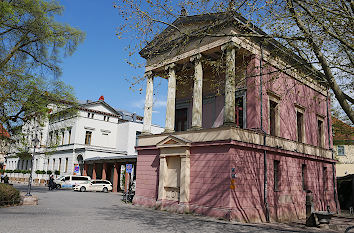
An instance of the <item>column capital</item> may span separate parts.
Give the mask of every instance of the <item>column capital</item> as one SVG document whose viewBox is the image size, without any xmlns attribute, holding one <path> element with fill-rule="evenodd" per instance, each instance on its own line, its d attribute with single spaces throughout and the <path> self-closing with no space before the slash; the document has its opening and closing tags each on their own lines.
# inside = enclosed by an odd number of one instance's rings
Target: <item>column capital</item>
<svg viewBox="0 0 354 233">
<path fill-rule="evenodd" d="M 222 51 L 227 50 L 235 49 L 240 47 L 239 45 L 234 42 L 228 42 L 224 44 L 221 46 L 221 49 Z"/>
<path fill-rule="evenodd" d="M 146 71 L 144 74 L 145 77 L 152 77 L 153 75 L 153 71 Z"/>
<path fill-rule="evenodd" d="M 203 57 L 201 53 L 199 53 L 190 57 L 190 62 L 194 62 L 198 61 Z"/>
<path fill-rule="evenodd" d="M 168 70 L 173 69 L 177 66 L 176 65 L 175 63 L 171 63 L 165 66 L 165 70 Z"/>
</svg>

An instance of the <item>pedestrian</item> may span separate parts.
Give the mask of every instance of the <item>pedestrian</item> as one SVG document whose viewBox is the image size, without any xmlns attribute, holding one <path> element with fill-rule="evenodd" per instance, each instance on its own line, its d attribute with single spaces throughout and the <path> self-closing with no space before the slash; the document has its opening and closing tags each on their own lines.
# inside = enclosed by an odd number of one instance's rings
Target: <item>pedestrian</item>
<svg viewBox="0 0 354 233">
<path fill-rule="evenodd" d="M 48 187 L 49 185 L 49 190 L 55 189 L 54 188 L 54 179 L 52 174 L 49 179 L 49 183 Z"/>
<path fill-rule="evenodd" d="M 5 175 L 1 174 L 1 184 L 4 180 L 4 176 Z"/>
<path fill-rule="evenodd" d="M 4 178 L 3 177 L 4 181 L 5 184 L 9 184 L 9 176 L 8 178 L 7 173 Z"/>
</svg>

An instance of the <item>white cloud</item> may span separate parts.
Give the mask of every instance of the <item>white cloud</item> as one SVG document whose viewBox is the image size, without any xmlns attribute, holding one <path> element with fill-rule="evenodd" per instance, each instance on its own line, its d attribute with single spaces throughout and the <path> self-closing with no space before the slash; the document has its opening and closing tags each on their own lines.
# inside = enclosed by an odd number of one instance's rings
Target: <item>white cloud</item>
<svg viewBox="0 0 354 233">
<path fill-rule="evenodd" d="M 156 99 L 154 99 L 153 104 L 153 109 L 165 108 L 166 106 L 166 100 Z M 135 108 L 144 109 L 145 101 L 145 99 L 139 99 L 141 100 L 134 101 L 132 104 L 133 107 Z M 152 111 L 155 112 L 157 111 Z"/>
</svg>

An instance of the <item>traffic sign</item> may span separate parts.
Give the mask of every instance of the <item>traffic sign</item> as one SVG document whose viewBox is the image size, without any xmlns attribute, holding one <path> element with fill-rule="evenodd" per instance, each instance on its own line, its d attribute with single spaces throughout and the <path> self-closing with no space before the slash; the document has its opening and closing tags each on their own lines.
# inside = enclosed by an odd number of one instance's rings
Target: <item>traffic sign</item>
<svg viewBox="0 0 354 233">
<path fill-rule="evenodd" d="M 132 168 L 133 168 L 132 164 L 126 164 L 126 172 L 128 173 L 132 173 Z"/>
</svg>

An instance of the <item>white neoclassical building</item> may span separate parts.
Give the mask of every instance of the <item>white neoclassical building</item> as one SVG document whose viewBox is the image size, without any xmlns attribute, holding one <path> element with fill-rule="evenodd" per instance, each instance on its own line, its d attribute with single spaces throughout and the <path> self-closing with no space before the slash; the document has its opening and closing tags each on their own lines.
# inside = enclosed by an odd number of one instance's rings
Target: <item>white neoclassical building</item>
<svg viewBox="0 0 354 233">
<path fill-rule="evenodd" d="M 50 171 L 58 173 L 61 175 L 88 175 L 94 178 L 101 178 L 111 180 L 115 187 L 115 192 L 121 186 L 120 182 L 120 175 L 126 163 L 136 164 L 136 159 L 137 153 L 135 149 L 137 137 L 142 132 L 143 124 L 142 117 L 132 113 L 113 108 L 101 98 L 97 101 L 87 101 L 79 105 L 78 112 L 73 116 L 65 112 L 68 106 L 59 108 L 54 104 L 50 107 L 51 111 L 49 119 L 44 120 L 40 125 L 34 121 L 24 126 L 22 130 L 28 141 L 30 146 L 29 152 L 33 154 L 33 146 L 32 142 L 36 135 L 39 140 L 33 159 L 33 174 L 34 180 L 38 182 L 45 176 L 36 174 L 36 171 Z M 6 170 L 29 170 L 31 167 L 31 158 L 21 159 L 15 152 L 6 157 Z M 153 133 L 161 133 L 163 129 L 153 125 L 151 129 Z M 9 174 L 11 177 L 15 174 Z"/>
</svg>

